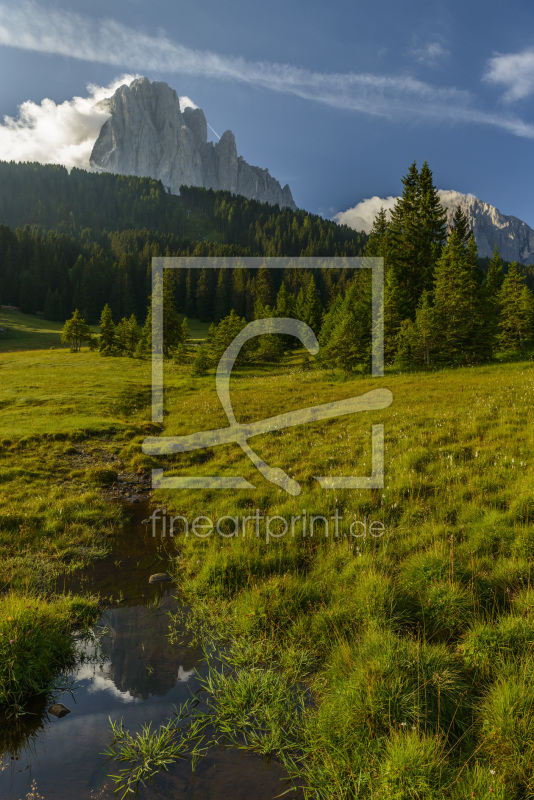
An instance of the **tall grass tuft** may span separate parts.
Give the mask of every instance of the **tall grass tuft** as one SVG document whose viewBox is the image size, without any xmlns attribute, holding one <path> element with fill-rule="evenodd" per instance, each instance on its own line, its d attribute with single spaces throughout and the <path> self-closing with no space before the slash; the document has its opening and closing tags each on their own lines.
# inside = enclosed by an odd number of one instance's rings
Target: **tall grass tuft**
<svg viewBox="0 0 534 800">
<path fill-rule="evenodd" d="M 95 619 L 97 611 L 97 601 L 65 596 L 50 600 L 11 593 L 0 598 L 0 704 L 8 713 L 19 714 L 24 712 L 24 702 L 31 696 L 45 693 L 50 689 L 57 672 L 73 665 L 75 656 L 74 647 L 71 631 L 74 625 L 86 625 Z"/>
</svg>

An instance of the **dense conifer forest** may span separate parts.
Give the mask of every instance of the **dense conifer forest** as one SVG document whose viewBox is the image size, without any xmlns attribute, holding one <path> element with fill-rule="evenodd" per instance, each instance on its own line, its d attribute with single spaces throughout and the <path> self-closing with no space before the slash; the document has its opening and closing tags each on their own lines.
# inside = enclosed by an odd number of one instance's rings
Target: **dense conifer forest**
<svg viewBox="0 0 534 800">
<path fill-rule="evenodd" d="M 78 310 L 80 319 L 95 325 L 107 305 L 107 325 L 122 322 L 122 341 L 130 340 L 129 353 L 138 348 L 148 316 L 152 256 L 210 256 L 223 259 L 230 256 L 383 256 L 385 263 L 384 325 L 387 363 L 421 367 L 479 363 L 491 359 L 497 350 L 524 352 L 534 336 L 533 268 L 504 264 L 496 250 L 492 259 L 481 261 L 467 220 L 459 208 L 449 231 L 427 162 L 419 169 L 414 161 L 403 181 L 403 191 L 389 220 L 381 210 L 369 236 L 311 214 L 262 204 L 225 192 L 182 186 L 180 198 L 168 193 L 160 182 L 145 178 L 93 173 L 51 165 L 0 163 L 0 301 L 32 314 L 40 313 L 52 320 L 63 322 Z M 294 316 L 307 322 L 319 335 L 325 360 L 348 371 L 369 366 L 371 355 L 371 290 L 369 274 L 344 270 L 221 270 L 175 270 L 169 280 L 170 305 L 178 312 L 229 331 L 251 319 L 269 315 Z M 183 346 L 184 330 L 173 344 Z M 225 339 L 213 331 L 209 341 Z M 280 338 L 273 352 L 280 352 Z"/>
<path fill-rule="evenodd" d="M 144 320 L 149 294 L 151 257 L 157 255 L 250 256 L 273 255 L 362 255 L 366 236 L 303 211 L 296 212 L 255 202 L 230 193 L 183 187 L 181 198 L 168 194 L 160 182 L 145 178 L 89 173 L 74 168 L 69 175 L 64 167 L 33 164 L 0 163 L 0 301 L 15 306 L 28 313 L 44 312 L 48 318 L 61 321 L 78 307 L 89 322 L 97 321 L 104 305 L 108 302 L 116 319 L 135 314 L 139 320 Z M 187 299 L 189 314 L 196 315 L 196 297 Z M 199 316 L 213 315 L 215 309 L 203 307 L 201 299 Z"/>
</svg>

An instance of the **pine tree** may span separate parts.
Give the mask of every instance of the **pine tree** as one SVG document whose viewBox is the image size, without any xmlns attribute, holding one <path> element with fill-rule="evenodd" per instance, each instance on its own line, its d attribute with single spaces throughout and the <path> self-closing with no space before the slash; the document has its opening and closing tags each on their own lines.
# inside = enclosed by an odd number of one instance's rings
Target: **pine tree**
<svg viewBox="0 0 534 800">
<path fill-rule="evenodd" d="M 483 284 L 484 311 L 486 335 L 491 343 L 492 349 L 496 346 L 499 329 L 499 318 L 500 312 L 499 295 L 504 279 L 504 265 L 499 253 L 496 244 L 487 270 Z"/>
<path fill-rule="evenodd" d="M 316 334 L 319 334 L 323 314 L 321 302 L 320 298 L 313 275 L 310 275 L 304 296 L 303 307 L 303 321 L 309 325 Z"/>
<path fill-rule="evenodd" d="M 269 270 L 265 267 L 260 267 L 255 277 L 254 300 L 259 300 L 265 306 L 272 307 L 275 297 L 272 278 Z"/>
<path fill-rule="evenodd" d="M 426 161 L 419 172 L 414 161 L 403 181 L 403 192 L 392 211 L 390 223 L 387 227 L 387 246 L 385 278 L 385 314 L 386 352 L 390 357 L 395 348 L 396 335 L 403 319 L 415 319 L 416 310 L 423 291 L 431 291 L 435 266 L 442 250 L 446 235 L 445 215 L 433 182 L 432 173 Z"/>
<path fill-rule="evenodd" d="M 447 244 L 436 266 L 433 309 L 435 324 L 435 358 L 438 363 L 450 365 L 472 363 L 480 359 L 481 355 L 480 349 L 481 307 L 476 276 L 473 261 L 473 250 L 466 251 L 457 232 L 452 229 Z"/>
<path fill-rule="evenodd" d="M 90 327 L 82 317 L 78 309 L 76 309 L 73 314 L 70 320 L 66 321 L 63 327 L 61 335 L 61 341 L 65 343 L 70 343 L 72 352 L 76 352 L 80 350 L 83 343 L 87 343 L 92 348 L 95 343 L 95 338 Z"/>
<path fill-rule="evenodd" d="M 533 333 L 534 303 L 532 294 L 525 284 L 525 277 L 519 273 L 516 262 L 513 262 L 510 266 L 498 296 L 498 301 L 500 309 L 498 340 L 499 345 L 505 350 L 524 350 L 525 346 L 532 338 Z"/>
<path fill-rule="evenodd" d="M 232 282 L 230 298 L 230 310 L 234 310 L 238 316 L 242 317 L 246 316 L 246 292 L 247 288 L 246 283 L 248 276 L 245 269 L 241 268 L 232 269 Z"/>
<path fill-rule="evenodd" d="M 221 357 L 227 348 L 239 333 L 247 324 L 245 319 L 238 316 L 233 310 L 227 316 L 216 325 L 212 324 L 209 329 L 205 342 L 206 350 L 214 363 L 218 363 Z"/>
<path fill-rule="evenodd" d="M 486 294 L 488 298 L 497 296 L 502 286 L 504 279 L 504 263 L 501 258 L 496 244 L 495 245 L 492 257 L 488 266 L 485 281 Z"/>
<path fill-rule="evenodd" d="M 451 229 L 455 229 L 462 244 L 466 246 L 471 234 L 471 230 L 467 216 L 463 211 L 460 205 L 457 205 L 452 222 Z"/>
<path fill-rule="evenodd" d="M 169 355 L 171 351 L 182 343 L 183 337 L 182 322 L 176 309 L 174 295 L 174 285 L 171 271 L 164 269 L 163 278 L 163 345 L 162 350 L 164 355 Z M 139 356 L 152 352 L 152 297 L 149 302 L 146 319 L 140 334 L 135 354 Z"/>
<path fill-rule="evenodd" d="M 187 347 L 190 337 L 190 332 L 187 317 L 182 320 L 181 331 L 181 339 L 183 346 Z"/>
<path fill-rule="evenodd" d="M 304 321 L 306 314 L 306 300 L 304 288 L 300 288 L 294 306 L 294 316 L 296 319 Z"/>
<path fill-rule="evenodd" d="M 419 179 L 420 203 L 418 213 L 420 248 L 418 252 L 419 266 L 419 272 L 423 279 L 424 285 L 419 285 L 417 303 L 423 290 L 431 290 L 432 286 L 434 266 L 440 256 L 447 237 L 446 215 L 440 201 L 439 196 L 433 182 L 433 175 L 426 160 L 421 169 Z"/>
<path fill-rule="evenodd" d="M 214 314 L 215 321 L 218 322 L 230 312 L 230 302 L 231 280 L 230 269 L 222 268 L 219 270 L 215 295 Z"/>
<path fill-rule="evenodd" d="M 197 350 L 192 366 L 191 373 L 195 376 L 202 376 L 207 373 L 211 365 L 211 361 L 205 345 L 201 345 Z"/>
<path fill-rule="evenodd" d="M 185 313 L 190 317 L 196 317 L 196 287 L 198 275 L 198 270 L 189 268 L 187 271 L 185 286 L 186 286 Z"/>
<path fill-rule="evenodd" d="M 371 362 L 371 304 L 370 291 L 362 291 L 363 280 L 369 282 L 369 277 L 367 276 L 360 281 L 354 281 L 349 288 L 346 295 L 336 308 L 333 318 L 329 319 L 327 314 L 320 339 L 323 343 L 320 353 L 320 361 L 326 365 L 341 367 L 344 371 L 349 372 L 358 367 L 369 370 Z"/>
<path fill-rule="evenodd" d="M 188 359 L 188 345 L 190 338 L 190 333 L 187 319 L 185 316 L 182 322 L 182 333 L 181 342 L 173 350 L 173 358 L 176 364 L 184 364 Z"/>
<path fill-rule="evenodd" d="M 388 224 L 385 210 L 382 206 L 374 220 L 365 249 L 365 255 L 372 257 L 381 257 L 386 259 L 388 254 Z"/>
<path fill-rule="evenodd" d="M 416 314 L 415 324 L 416 340 L 416 354 L 417 362 L 425 365 L 429 365 L 431 361 L 431 354 L 434 346 L 435 326 L 434 311 L 430 299 L 430 293 L 425 291 L 422 296 Z"/>
<path fill-rule="evenodd" d="M 102 311 L 100 319 L 100 333 L 99 350 L 104 354 L 110 354 L 113 348 L 115 339 L 115 327 L 110 306 L 106 303 Z"/>
<path fill-rule="evenodd" d="M 288 293 L 285 281 L 283 281 L 277 296 L 276 305 L 276 316 L 283 318 L 292 318 L 294 309 L 294 298 Z"/>
<path fill-rule="evenodd" d="M 182 326 L 179 314 L 176 308 L 174 288 L 174 271 L 170 270 L 164 270 L 163 281 L 163 333 L 164 345 L 163 350 L 166 355 L 174 348 L 182 342 Z"/>
<path fill-rule="evenodd" d="M 118 353 L 130 356 L 133 356 L 136 352 L 142 335 L 135 316 L 133 313 L 129 318 L 123 317 L 115 329 L 115 348 Z"/>
</svg>

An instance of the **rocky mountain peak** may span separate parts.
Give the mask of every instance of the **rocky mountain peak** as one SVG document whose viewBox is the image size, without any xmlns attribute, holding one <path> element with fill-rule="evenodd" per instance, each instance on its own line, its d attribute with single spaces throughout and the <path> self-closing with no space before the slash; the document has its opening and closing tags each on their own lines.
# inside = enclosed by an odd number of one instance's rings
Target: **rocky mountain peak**
<svg viewBox="0 0 534 800">
<path fill-rule="evenodd" d="M 446 213 L 448 224 L 451 224 L 456 209 L 459 205 L 466 215 L 470 226 L 474 234 L 480 257 L 490 257 L 496 245 L 503 259 L 507 261 L 516 261 L 526 264 L 534 263 L 534 230 L 526 223 L 514 216 L 504 215 L 494 206 L 470 194 L 465 194 L 452 190 L 438 190 L 440 201 Z M 354 229 L 370 232 L 375 217 L 380 208 L 384 208 L 389 216 L 398 198 L 391 196 L 384 199 L 376 196 L 362 201 L 346 211 L 336 214 L 333 219 L 340 224 L 345 224 Z"/>
<path fill-rule="evenodd" d="M 152 82 L 143 77 L 118 88 L 113 96 L 105 101 L 105 107 L 111 116 L 104 124 L 92 152 L 90 162 L 93 167 L 105 171 L 158 179 L 176 195 L 181 184 L 230 191 L 260 201 L 296 209 L 289 186 L 283 186 L 264 169 L 252 166 L 238 156 L 234 134 L 227 130 L 217 143 L 208 142 L 206 117 L 200 108 L 180 108 L 180 100 L 175 90 L 163 82 Z"/>
</svg>

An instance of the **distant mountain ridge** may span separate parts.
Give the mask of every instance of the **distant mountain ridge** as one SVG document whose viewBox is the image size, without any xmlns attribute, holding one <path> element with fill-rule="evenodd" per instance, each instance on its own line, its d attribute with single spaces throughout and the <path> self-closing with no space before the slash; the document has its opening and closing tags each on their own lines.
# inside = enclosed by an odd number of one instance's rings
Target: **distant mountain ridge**
<svg viewBox="0 0 534 800">
<path fill-rule="evenodd" d="M 480 257 L 490 257 L 496 244 L 502 258 L 506 261 L 515 261 L 525 264 L 534 264 L 534 230 L 526 223 L 514 216 L 504 215 L 495 207 L 471 195 L 463 194 L 453 190 L 438 190 L 440 200 L 447 214 L 449 224 L 459 204 L 467 217 L 474 234 Z M 374 197 L 363 201 L 352 208 L 334 215 L 333 219 L 340 224 L 345 224 L 356 230 L 370 231 L 376 214 L 382 205 L 389 213 L 398 199 L 392 196 L 385 198 Z"/>
<path fill-rule="evenodd" d="M 174 194 L 179 194 L 180 184 L 232 192 L 257 201 L 297 209 L 288 184 L 283 187 L 266 169 L 249 165 L 237 152 L 234 134 L 228 129 L 216 144 L 207 141 L 207 120 L 201 108 L 186 108 L 182 111 L 177 93 L 164 82 L 151 82 L 146 78 L 140 78 L 118 88 L 113 96 L 101 103 L 111 115 L 103 125 L 90 157 L 91 167 L 104 171 L 158 179 Z"/>
</svg>

